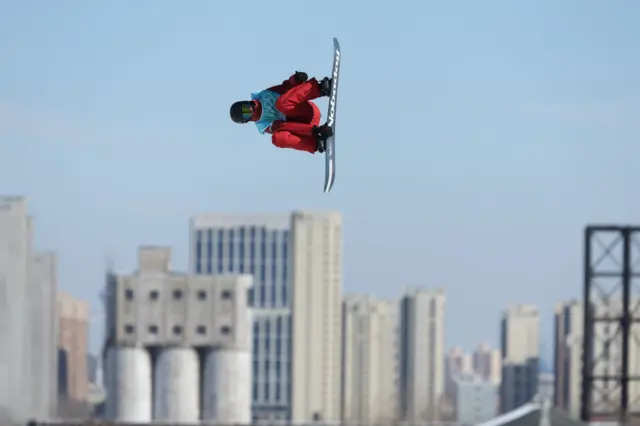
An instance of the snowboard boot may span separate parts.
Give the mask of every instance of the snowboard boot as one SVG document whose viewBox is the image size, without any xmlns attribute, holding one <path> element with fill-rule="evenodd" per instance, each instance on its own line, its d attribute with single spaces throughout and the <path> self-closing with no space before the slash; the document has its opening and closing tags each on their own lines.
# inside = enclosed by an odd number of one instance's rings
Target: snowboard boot
<svg viewBox="0 0 640 426">
<path fill-rule="evenodd" d="M 326 148 L 326 139 L 333 136 L 333 129 L 329 126 L 325 124 L 321 126 L 316 126 L 313 128 L 313 132 L 316 138 L 316 147 L 319 153 L 324 153 Z"/>
<path fill-rule="evenodd" d="M 319 81 L 319 86 L 321 94 L 326 97 L 330 96 L 332 88 L 332 79 L 328 77 L 326 77 Z"/>
</svg>

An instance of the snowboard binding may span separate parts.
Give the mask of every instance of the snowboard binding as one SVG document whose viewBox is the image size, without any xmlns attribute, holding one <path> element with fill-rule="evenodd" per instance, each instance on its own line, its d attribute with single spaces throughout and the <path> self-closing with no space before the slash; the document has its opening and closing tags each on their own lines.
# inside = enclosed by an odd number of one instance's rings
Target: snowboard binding
<svg viewBox="0 0 640 426">
<path fill-rule="evenodd" d="M 333 134 L 333 129 L 326 124 L 321 126 L 315 126 L 313 129 L 314 135 L 316 138 L 317 144 L 316 146 L 319 153 L 324 153 L 326 149 L 326 139 L 330 138 Z"/>
<path fill-rule="evenodd" d="M 322 95 L 322 96 L 326 97 L 330 96 L 332 88 L 332 79 L 328 77 L 325 77 L 318 83 L 320 91 Z"/>
</svg>

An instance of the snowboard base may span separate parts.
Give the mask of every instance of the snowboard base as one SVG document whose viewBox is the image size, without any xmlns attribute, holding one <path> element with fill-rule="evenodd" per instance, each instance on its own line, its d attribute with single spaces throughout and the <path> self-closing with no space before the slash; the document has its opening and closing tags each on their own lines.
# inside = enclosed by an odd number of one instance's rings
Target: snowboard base
<svg viewBox="0 0 640 426">
<path fill-rule="evenodd" d="M 331 127 L 333 131 L 333 135 L 325 140 L 325 173 L 324 192 L 327 193 L 331 190 L 335 180 L 336 165 L 335 156 L 336 119 L 337 101 L 339 82 L 341 55 L 341 51 L 339 42 L 337 38 L 333 38 L 334 54 L 332 72 L 331 76 L 332 80 L 332 86 L 329 100 L 327 125 Z"/>
</svg>

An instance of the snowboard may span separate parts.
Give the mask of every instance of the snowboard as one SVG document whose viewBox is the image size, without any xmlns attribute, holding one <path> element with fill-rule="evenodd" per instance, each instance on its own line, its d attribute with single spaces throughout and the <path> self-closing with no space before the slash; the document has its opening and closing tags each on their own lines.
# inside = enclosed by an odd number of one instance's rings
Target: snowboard
<svg viewBox="0 0 640 426">
<path fill-rule="evenodd" d="M 325 173 L 324 192 L 328 193 L 331 189 L 334 183 L 336 167 L 335 156 L 336 117 L 337 103 L 341 58 L 341 51 L 339 42 L 337 38 L 333 38 L 333 45 L 334 49 L 332 73 L 331 72 L 332 86 L 329 101 L 327 116 L 327 124 L 333 129 L 333 135 L 325 140 Z"/>
</svg>

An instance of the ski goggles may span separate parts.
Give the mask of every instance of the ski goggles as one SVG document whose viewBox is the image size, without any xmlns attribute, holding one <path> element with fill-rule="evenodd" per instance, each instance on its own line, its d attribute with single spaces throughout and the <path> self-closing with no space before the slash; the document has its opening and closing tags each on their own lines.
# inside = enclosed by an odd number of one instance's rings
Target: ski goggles
<svg viewBox="0 0 640 426">
<path fill-rule="evenodd" d="M 254 106 L 253 102 L 249 103 L 249 102 L 242 104 L 241 109 L 242 118 L 248 121 L 252 119 L 253 115 Z"/>
</svg>

